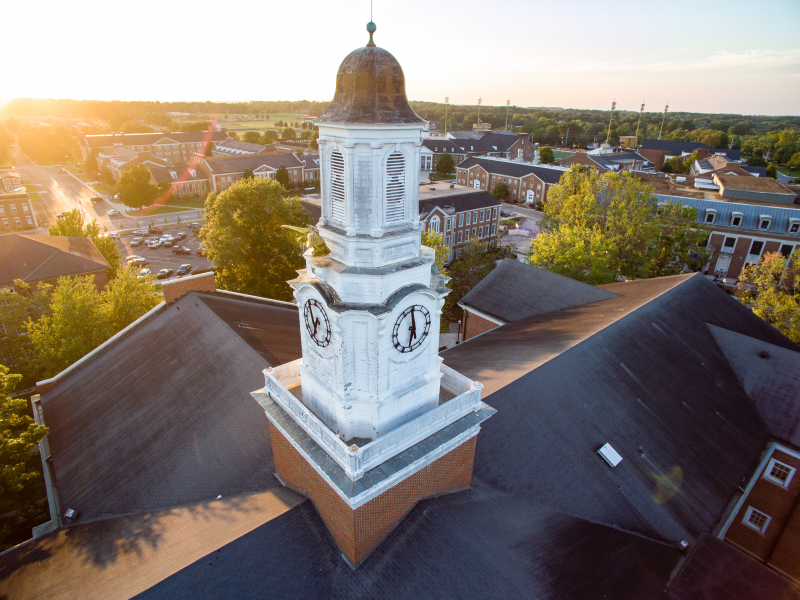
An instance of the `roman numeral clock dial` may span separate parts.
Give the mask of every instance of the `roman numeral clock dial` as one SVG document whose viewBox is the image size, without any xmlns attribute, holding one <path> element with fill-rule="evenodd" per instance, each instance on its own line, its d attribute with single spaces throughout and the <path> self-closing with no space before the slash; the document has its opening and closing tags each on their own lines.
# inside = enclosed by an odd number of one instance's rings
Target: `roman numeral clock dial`
<svg viewBox="0 0 800 600">
<path fill-rule="evenodd" d="M 398 318 L 393 328 L 392 341 L 394 346 L 399 352 L 404 353 L 412 352 L 420 346 L 426 338 L 430 330 L 431 320 L 429 311 L 424 306 L 418 305 L 414 305 L 404 310 Z"/>
<path fill-rule="evenodd" d="M 304 312 L 304 319 L 307 330 L 312 340 L 320 347 L 325 347 L 330 343 L 331 337 L 331 329 L 330 322 L 322 304 L 318 301 L 314 299 L 310 299 L 305 303 Z"/>
</svg>

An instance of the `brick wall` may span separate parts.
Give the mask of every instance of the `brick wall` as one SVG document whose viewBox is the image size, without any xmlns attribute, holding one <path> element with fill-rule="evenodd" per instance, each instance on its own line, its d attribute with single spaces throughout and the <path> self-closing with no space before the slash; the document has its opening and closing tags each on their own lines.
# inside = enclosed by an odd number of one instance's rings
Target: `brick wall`
<svg viewBox="0 0 800 600">
<path fill-rule="evenodd" d="M 474 313 L 464 310 L 463 313 L 463 342 L 476 336 L 501 326 Z"/>
<path fill-rule="evenodd" d="M 181 296 L 191 291 L 208 292 L 216 292 L 215 276 L 213 272 L 203 274 L 185 277 L 165 282 L 162 285 L 162 290 L 165 302 L 170 303 L 174 302 Z"/>
<path fill-rule="evenodd" d="M 270 422 L 270 430 L 274 465 L 279 476 L 291 487 L 310 498 L 340 548 L 353 565 L 358 565 L 369 553 L 420 500 L 465 489 L 471 485 L 471 481 L 476 441 L 474 437 L 355 510 L 351 509 L 295 449 L 287 439 Z"/>
</svg>

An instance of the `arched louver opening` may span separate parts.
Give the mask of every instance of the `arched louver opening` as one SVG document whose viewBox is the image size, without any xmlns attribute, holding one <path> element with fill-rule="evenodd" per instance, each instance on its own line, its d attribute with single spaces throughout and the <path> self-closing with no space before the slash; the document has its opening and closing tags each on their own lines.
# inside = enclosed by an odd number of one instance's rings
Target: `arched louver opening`
<svg viewBox="0 0 800 600">
<path fill-rule="evenodd" d="M 335 151 L 331 154 L 331 219 L 345 224 L 345 188 L 344 165 L 344 159 L 341 152 Z"/>
<path fill-rule="evenodd" d="M 394 152 L 388 157 L 386 171 L 386 222 L 390 223 L 404 220 L 405 204 L 405 165 L 404 156 L 398 152 Z"/>
</svg>

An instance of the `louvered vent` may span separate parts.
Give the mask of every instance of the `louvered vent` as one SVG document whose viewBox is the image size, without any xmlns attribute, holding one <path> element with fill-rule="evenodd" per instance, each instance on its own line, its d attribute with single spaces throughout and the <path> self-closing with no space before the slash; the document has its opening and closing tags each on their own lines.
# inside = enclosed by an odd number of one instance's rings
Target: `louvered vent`
<svg viewBox="0 0 800 600">
<path fill-rule="evenodd" d="M 402 221 L 404 217 L 405 170 L 404 158 L 402 154 L 398 152 L 394 152 L 388 158 L 386 172 L 387 177 L 386 190 L 386 223 Z"/>
<path fill-rule="evenodd" d="M 331 156 L 331 219 L 341 223 L 345 223 L 345 192 L 344 169 L 344 161 L 343 156 L 339 151 L 334 151 Z"/>
</svg>

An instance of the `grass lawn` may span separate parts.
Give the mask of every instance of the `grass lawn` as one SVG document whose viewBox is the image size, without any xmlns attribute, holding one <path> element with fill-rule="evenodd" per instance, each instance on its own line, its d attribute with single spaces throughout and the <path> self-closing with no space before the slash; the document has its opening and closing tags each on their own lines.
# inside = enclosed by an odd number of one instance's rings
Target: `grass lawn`
<svg viewBox="0 0 800 600">
<path fill-rule="evenodd" d="M 574 152 L 570 152 L 554 150 L 553 149 L 553 153 L 556 160 L 557 160 L 571 156 L 575 153 Z"/>
<path fill-rule="evenodd" d="M 174 198 L 169 200 L 169 205 L 173 206 L 191 208 L 197 209 L 200 208 L 204 208 L 204 199 L 200 198 L 191 199 L 187 200 L 175 200 Z"/>
<path fill-rule="evenodd" d="M 98 180 L 96 176 L 91 176 L 84 174 L 79 174 L 78 176 L 80 180 L 87 183 L 89 182 Z"/>
<path fill-rule="evenodd" d="M 428 178 L 432 181 L 453 180 L 456 178 L 455 174 L 447 174 L 443 175 L 436 172 L 431 172 Z"/>
<path fill-rule="evenodd" d="M 247 115 L 238 116 L 234 117 L 229 120 L 224 120 L 224 124 L 230 129 L 257 129 L 267 127 L 277 127 L 276 123 L 279 121 L 288 122 L 295 122 L 302 123 L 303 115 L 288 113 L 278 113 L 274 114 L 270 113 L 269 117 L 266 121 L 258 115 L 254 115 L 254 120 L 241 119 Z"/>
<path fill-rule="evenodd" d="M 800 170 L 794 169 L 796 170 L 789 169 L 785 167 L 776 166 L 777 171 L 787 175 L 800 178 Z"/>
<path fill-rule="evenodd" d="M 504 219 L 500 221 L 500 225 L 505 225 L 511 227 L 515 226 L 516 225 L 516 221 L 509 219 Z"/>
<path fill-rule="evenodd" d="M 112 195 L 116 193 L 115 186 L 108 186 L 104 184 L 100 183 L 96 183 L 91 186 L 99 195 L 112 194 Z"/>
<path fill-rule="evenodd" d="M 127 211 L 131 218 L 137 219 L 141 218 L 143 219 L 153 215 L 157 215 L 180 212 L 183 212 L 188 209 L 166 206 L 153 206 L 155 207 L 145 208 L 141 211 L 137 210 Z"/>
<path fill-rule="evenodd" d="M 32 202 L 41 202 L 42 200 L 40 196 L 37 192 L 33 191 L 29 191 L 28 194 Z"/>
</svg>

